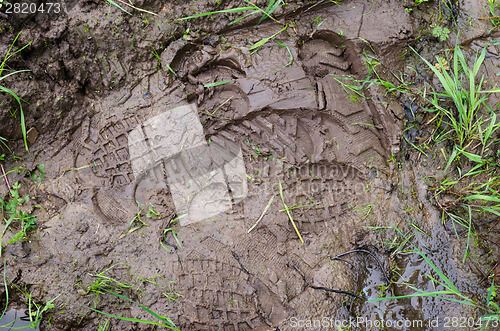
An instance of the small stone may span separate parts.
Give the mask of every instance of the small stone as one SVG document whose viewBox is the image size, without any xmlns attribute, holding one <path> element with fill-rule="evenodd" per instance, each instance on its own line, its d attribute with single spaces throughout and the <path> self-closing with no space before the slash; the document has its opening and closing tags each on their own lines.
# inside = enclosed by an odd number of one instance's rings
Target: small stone
<svg viewBox="0 0 500 331">
<path fill-rule="evenodd" d="M 39 134 L 39 133 L 36 128 L 32 127 L 27 131 L 26 135 L 27 141 L 31 144 L 33 144 L 36 140 Z"/>
</svg>

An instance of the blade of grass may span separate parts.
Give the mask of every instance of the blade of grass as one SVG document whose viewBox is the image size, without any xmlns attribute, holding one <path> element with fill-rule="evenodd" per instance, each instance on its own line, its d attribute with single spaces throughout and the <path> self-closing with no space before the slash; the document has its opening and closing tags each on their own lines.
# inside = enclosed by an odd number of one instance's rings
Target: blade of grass
<svg viewBox="0 0 500 331">
<path fill-rule="evenodd" d="M 261 40 L 252 45 L 248 50 L 250 51 L 254 51 L 250 54 L 253 54 L 257 52 L 260 48 L 261 47 L 270 40 L 284 31 L 288 28 L 288 25 L 285 25 L 282 29 L 273 35 L 269 37 L 264 38 Z"/>
<path fill-rule="evenodd" d="M 21 99 L 11 90 L 3 86 L 0 86 L 0 90 L 1 92 L 5 92 L 9 94 L 16 99 L 20 107 L 20 114 L 21 126 L 23 137 L 24 142 L 26 150 L 27 152 L 28 150 L 27 137 L 27 132 L 25 122 L 24 113 L 22 108 Z"/>
<path fill-rule="evenodd" d="M 281 23 L 279 21 L 274 18 L 268 13 L 260 8 L 256 5 L 250 1 L 248 0 L 243 0 L 247 3 L 257 10 L 258 10 L 264 14 L 264 16 L 266 16 L 277 23 Z"/>
<path fill-rule="evenodd" d="M 270 15 L 275 11 L 280 4 L 282 0 L 271 0 L 268 5 L 267 9 L 264 11 Z M 266 15 L 263 15 L 260 19 L 258 23 L 259 25 L 266 17 Z"/>
<path fill-rule="evenodd" d="M 32 70 L 17 70 L 19 71 L 15 71 L 4 76 L 0 77 L 0 81 L 12 75 L 23 72 L 28 72 Z"/>
<path fill-rule="evenodd" d="M 474 194 L 476 195 L 472 195 L 464 197 L 463 200 L 467 201 L 474 200 L 480 200 L 492 202 L 500 203 L 500 198 L 493 196 L 486 195 L 482 194 Z"/>
<path fill-rule="evenodd" d="M 105 0 L 105 1 L 114 6 L 115 6 L 124 12 L 130 15 L 132 15 L 131 13 L 126 10 L 118 4 L 112 0 Z"/>
<path fill-rule="evenodd" d="M 251 6 L 253 7 L 241 7 L 223 10 L 216 11 L 198 14 L 176 19 L 179 21 L 184 20 L 201 17 L 208 16 L 216 14 L 225 13 L 230 13 L 246 11 L 254 9 L 255 6 Z"/>
<path fill-rule="evenodd" d="M 128 6 L 135 10 L 137 10 L 143 12 L 148 13 L 152 15 L 158 16 L 159 15 L 150 11 L 139 8 L 132 5 L 126 2 L 121 0 L 116 0 L 123 4 Z M 104 0 L 107 2 L 117 7 L 121 10 L 129 14 L 129 15 L 133 15 L 131 13 L 127 11 L 113 0 Z"/>
<path fill-rule="evenodd" d="M 279 184 L 280 192 L 281 199 L 286 211 L 290 221 L 292 224 L 302 244 L 304 241 L 298 229 L 297 228 L 295 223 L 290 213 L 287 205 L 286 204 L 284 199 L 282 185 L 280 180 Z"/>
<path fill-rule="evenodd" d="M 172 330 L 179 330 L 167 325 L 157 322 L 145 320 L 133 318 L 130 318 L 116 315 L 107 313 L 103 311 L 89 307 L 86 307 L 91 310 L 109 317 L 111 317 L 122 320 L 127 321 L 139 323 L 149 324 L 159 326 L 165 327 Z"/>
<path fill-rule="evenodd" d="M 415 250 L 431 267 L 440 277 L 453 292 L 458 293 L 459 293 L 458 289 L 455 286 L 449 279 L 449 278 L 445 276 L 443 272 L 433 264 L 428 257 L 415 246 L 412 242 L 408 241 L 409 243 Z M 395 226 L 394 225 L 395 230 L 400 233 L 403 237 L 405 237 L 403 233 Z"/>
<path fill-rule="evenodd" d="M 288 66 L 292 65 L 294 60 L 294 59 L 293 55 L 289 47 L 285 44 L 281 42 L 276 40 L 275 42 L 281 47 L 286 49 L 288 53 L 290 58 L 289 57 L 289 62 L 285 65 L 276 71 L 275 73 L 282 70 L 283 69 Z"/>
<path fill-rule="evenodd" d="M 19 37 L 22 31 L 17 34 L 14 40 L 11 44 L 0 66 L 0 81 L 14 74 L 25 72 L 31 70 L 21 70 L 15 71 L 6 75 L 2 76 L 7 60 L 16 54 L 20 52 L 32 43 L 29 43 L 12 53 L 11 52 L 13 47 L 15 43 Z M 21 101 L 25 101 L 20 98 L 11 90 L 3 86 L 0 86 L 0 91 L 7 93 L 14 97 L 18 103 L 20 107 L 20 111 L 21 127 L 26 151 L 28 151 L 27 136 L 24 114 Z"/>
<path fill-rule="evenodd" d="M 175 324 L 168 318 L 163 317 L 165 316 L 161 316 L 152 311 L 148 308 L 141 304 L 136 302 L 129 298 L 124 296 L 117 293 L 111 292 L 113 291 L 107 291 L 110 293 L 116 296 L 133 303 L 136 304 L 151 315 L 161 320 L 166 323 L 170 324 L 172 326 L 168 328 L 177 330 Z"/>
<path fill-rule="evenodd" d="M 256 10 L 254 11 L 253 11 L 241 17 L 236 19 L 228 24 L 228 26 L 230 26 L 237 23 L 242 20 L 249 16 L 253 15 L 257 13 L 260 13 L 258 12 L 260 11 Z"/>
<path fill-rule="evenodd" d="M 262 212 L 260 216 L 256 222 L 247 232 L 247 234 L 251 232 L 259 223 L 262 219 L 265 214 L 270 207 L 274 199 L 274 194 L 270 199 L 268 203 Z"/>
<path fill-rule="evenodd" d="M 6 313 L 9 301 L 9 295 L 7 283 L 6 278 L 6 272 L 5 274 L 6 266 L 6 258 L 4 261 L 3 276 L 5 292 L 6 299 L 4 309 L 1 316 L 0 315 L 0 320 L 2 319 L 5 314 Z M 1 246 L 1 242 L 0 244 Z"/>
<path fill-rule="evenodd" d="M 149 309 L 141 304 L 136 302 L 129 298 L 114 292 L 107 290 L 105 291 L 124 300 L 128 301 L 137 305 L 141 307 L 145 311 L 154 317 L 167 324 L 163 324 L 159 322 L 152 321 L 134 318 L 130 318 L 116 315 L 107 313 L 94 308 L 88 307 L 87 308 L 91 309 L 91 310 L 104 315 L 122 320 L 139 323 L 149 324 L 159 326 L 165 327 L 172 330 L 179 330 L 172 321 L 168 318 L 159 315 Z"/>
<path fill-rule="evenodd" d="M 228 83 L 230 83 L 234 81 L 232 80 L 227 80 L 225 81 L 215 82 L 207 84 L 204 85 L 205 88 L 215 87 L 221 85 Z"/>
</svg>

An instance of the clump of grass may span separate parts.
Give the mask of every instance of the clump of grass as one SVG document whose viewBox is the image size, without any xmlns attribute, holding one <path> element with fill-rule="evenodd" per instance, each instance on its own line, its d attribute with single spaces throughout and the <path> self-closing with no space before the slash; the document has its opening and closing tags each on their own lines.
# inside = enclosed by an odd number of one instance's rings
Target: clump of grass
<svg viewBox="0 0 500 331">
<path fill-rule="evenodd" d="M 21 206 L 30 199 L 29 195 L 21 197 L 19 192 L 20 184 L 16 182 L 9 191 L 10 198 L 4 200 L 0 200 L 0 207 L 3 215 L 3 220 L 5 221 L 5 225 L 0 235 L 0 257 L 2 252 L 2 239 L 8 229 L 16 227 L 17 231 L 6 244 L 14 243 L 14 242 L 26 240 L 28 237 L 28 233 L 36 228 L 35 220 L 37 220 L 36 216 L 28 212 L 21 210 Z"/>
<path fill-rule="evenodd" d="M 422 59 L 437 77 L 444 88 L 444 92 L 438 92 L 434 90 L 430 91 L 431 98 L 426 100 L 432 105 L 426 111 L 437 114 L 434 118 L 438 120 L 437 129 L 444 128 L 443 132 L 438 138 L 439 140 L 448 139 L 452 140 L 461 148 L 466 149 L 473 146 L 478 142 L 483 146 L 483 151 L 492 135 L 494 124 L 489 130 L 483 131 L 484 124 L 496 119 L 492 113 L 492 109 L 488 109 L 485 103 L 490 93 L 500 92 L 500 88 L 483 90 L 484 75 L 478 80 L 478 72 L 485 59 L 486 49 L 483 49 L 479 56 L 475 58 L 472 71 L 469 67 L 458 43 L 454 48 L 453 61 L 453 70 L 449 73 L 443 68 L 446 68 L 444 61 L 441 57 L 436 57 L 439 69 L 422 57 Z M 483 108 L 489 112 L 490 117 L 485 119 L 480 113 Z M 453 103 L 454 107 L 448 107 L 449 101 Z"/>
<path fill-rule="evenodd" d="M 489 17 L 488 18 L 495 28 L 500 26 L 500 14 L 498 14 L 500 11 L 500 0 L 488 0 L 489 12 L 491 16 Z"/>
<path fill-rule="evenodd" d="M 31 70 L 23 70 L 11 71 L 6 68 L 6 63 L 11 57 L 20 52 L 31 44 L 29 43 L 24 46 L 13 52 L 12 51 L 13 47 L 21 33 L 20 31 L 11 44 L 0 65 L 0 92 L 6 93 L 10 95 L 18 102 L 20 109 L 20 116 L 22 132 L 26 151 L 28 151 L 27 137 L 26 128 L 23 109 L 21 101 L 23 101 L 17 94 L 5 86 L 1 85 L 1 81 L 11 76 L 22 72 L 26 72 Z M 5 139 L 0 136 L 0 140 L 5 144 Z"/>
<path fill-rule="evenodd" d="M 161 245 L 167 252 L 172 253 L 173 251 L 166 247 L 167 245 L 171 247 L 175 250 L 177 250 L 177 246 L 174 245 L 168 242 L 167 239 L 168 234 L 171 233 L 176 242 L 180 249 L 181 247 L 182 249 L 182 245 L 177 236 L 178 232 L 176 231 L 175 226 L 179 220 L 187 215 L 188 214 L 184 214 L 177 217 L 172 217 L 169 221 L 166 227 L 167 228 L 162 229 L 162 234 L 160 239 L 160 243 Z"/>
<path fill-rule="evenodd" d="M 123 233 L 120 237 L 120 239 L 123 238 L 129 234 L 134 232 L 140 229 L 145 226 L 149 226 L 148 225 L 142 218 L 144 214 L 144 210 L 140 207 L 140 203 L 136 201 L 137 205 L 137 211 L 136 215 L 132 218 L 130 222 L 126 232 Z M 151 215 L 151 209 L 147 214 L 147 215 Z"/>
<path fill-rule="evenodd" d="M 364 64 L 368 70 L 365 78 L 361 80 L 348 75 L 341 76 L 339 75 L 330 74 L 342 87 L 352 103 L 361 102 L 361 99 L 371 99 L 365 93 L 365 91 L 374 85 L 378 85 L 382 87 L 386 90 L 386 94 L 390 93 L 394 96 L 404 93 L 410 93 L 410 83 L 404 81 L 403 74 L 397 75 L 391 72 L 396 83 L 383 78 L 379 73 L 376 68 L 381 65 L 381 61 L 373 55 L 363 52 Z"/>
<path fill-rule="evenodd" d="M 259 25 L 264 19 L 268 18 L 276 22 L 280 22 L 272 16 L 273 13 L 278 7 L 282 2 L 282 0 L 270 0 L 265 10 L 261 9 L 255 4 L 248 0 L 244 0 L 249 6 L 240 7 L 229 9 L 215 11 L 197 14 L 177 19 L 180 20 L 185 20 L 219 14 L 242 12 L 250 12 L 245 15 L 234 20 L 228 24 L 229 26 L 237 23 L 243 19 L 250 16 L 261 13 L 263 14 L 258 22 Z"/>
<path fill-rule="evenodd" d="M 32 293 L 25 288 L 24 290 L 19 288 L 16 286 L 26 298 L 29 301 L 27 302 L 28 308 L 28 315 L 30 323 L 29 327 L 32 329 L 39 329 L 39 324 L 42 320 L 45 313 L 55 307 L 54 302 L 60 295 L 60 294 L 43 304 L 37 303 L 33 300 Z"/>
<path fill-rule="evenodd" d="M 437 66 L 432 65 L 428 60 L 422 59 L 436 76 L 443 87 L 443 91 L 439 92 L 433 89 L 428 92 L 424 90 L 421 95 L 429 105 L 423 109 L 435 116 L 427 123 L 435 123 L 435 128 L 431 135 L 434 142 L 439 143 L 445 142 L 451 149 L 447 156 L 443 148 L 443 154 L 447 160 L 446 170 L 453 168 L 457 172 L 441 180 L 431 189 L 435 191 L 434 199 L 440 195 L 452 192 L 456 199 L 452 202 L 439 206 L 443 213 L 443 221 L 450 219 L 453 223 L 465 228 L 467 235 L 467 248 L 464 256 L 465 260 L 472 237 L 475 233 L 474 219 L 481 215 L 486 215 L 500 216 L 500 170 L 497 160 L 499 153 L 496 149 L 500 142 L 497 136 L 499 126 L 495 110 L 487 106 L 488 94 L 500 92 L 500 88 L 496 88 L 487 90 L 483 89 L 484 76 L 479 77 L 479 71 L 484 61 L 486 53 L 484 48 L 480 54 L 476 55 L 471 69 L 458 43 L 454 48 L 452 68 L 447 67 L 445 62 L 441 57 L 437 57 Z"/>
<path fill-rule="evenodd" d="M 88 274 L 96 280 L 85 287 L 85 291 L 89 294 L 95 294 L 97 295 L 105 293 L 107 291 L 112 291 L 121 292 L 126 290 L 132 288 L 132 286 L 128 284 L 121 282 L 116 279 L 112 277 L 107 275 L 107 272 L 115 267 L 117 265 L 113 265 L 99 273 L 93 274 Z"/>
<path fill-rule="evenodd" d="M 282 23 L 272 16 L 272 15 L 277 8 L 282 4 L 282 0 L 270 0 L 265 10 L 260 8 L 255 4 L 248 0 L 244 0 L 249 6 L 235 8 L 216 11 L 197 14 L 177 19 L 178 21 L 208 16 L 218 14 L 242 12 L 250 12 L 230 22 L 228 26 L 235 24 L 247 17 L 257 14 L 262 14 L 262 15 L 257 24 L 257 25 L 267 18 L 277 23 Z M 269 37 L 266 37 L 258 41 L 249 47 L 249 51 L 253 54 L 259 51 L 262 46 L 284 31 L 288 28 L 288 24 L 284 24 L 281 30 Z M 288 47 L 283 44 L 278 42 L 279 47 Z M 288 50 L 290 55 L 293 61 L 292 53 Z"/>
<path fill-rule="evenodd" d="M 28 326 L 16 327 L 15 326 L 16 321 L 20 319 L 18 318 L 9 323 L 4 325 L 0 325 L 0 329 L 7 329 L 11 330 L 20 329 L 38 329 L 40 323 L 45 313 L 55 307 L 53 302 L 61 295 L 59 295 L 43 304 L 38 304 L 33 300 L 32 293 L 27 291 L 26 287 L 23 289 L 14 284 L 11 284 L 18 290 L 21 292 L 27 301 L 26 303 L 28 308 L 27 311 L 27 317 L 30 323 Z M 6 313 L 8 308 L 9 302 L 9 287 L 7 283 L 7 278 L 5 273 L 6 267 L 6 260 L 4 260 L 3 271 L 3 284 L 5 291 L 5 304 L 2 312 L 0 316 L 0 320 L 2 320 Z"/>
</svg>

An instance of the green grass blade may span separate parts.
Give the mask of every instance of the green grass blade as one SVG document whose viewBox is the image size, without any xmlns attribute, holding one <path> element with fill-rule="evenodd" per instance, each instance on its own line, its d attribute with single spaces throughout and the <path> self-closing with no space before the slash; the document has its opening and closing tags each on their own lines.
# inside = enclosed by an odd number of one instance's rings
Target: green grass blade
<svg viewBox="0 0 500 331">
<path fill-rule="evenodd" d="M 214 87 L 228 83 L 230 83 L 234 81 L 232 80 L 227 80 L 225 81 L 216 82 L 212 83 L 206 84 L 203 86 L 206 88 Z"/>
<path fill-rule="evenodd" d="M 407 295 L 390 297 L 384 297 L 367 300 L 366 302 L 375 302 L 387 300 L 398 299 L 405 299 L 407 298 L 418 297 L 435 296 L 441 294 L 451 295 L 454 294 L 452 291 L 444 291 L 426 292 L 422 292 L 421 294 L 419 290 L 419 293 L 415 293 Z"/>
<path fill-rule="evenodd" d="M 133 303 L 136 304 L 151 315 L 157 318 L 162 321 L 170 324 L 171 323 L 173 324 L 170 320 L 164 317 L 159 315 L 152 311 L 148 308 L 141 304 L 136 302 L 129 298 L 119 294 L 111 291 L 106 291 L 116 296 Z M 178 330 L 174 327 L 176 326 L 174 324 L 173 327 L 168 327 L 171 329 Z"/>
<path fill-rule="evenodd" d="M 446 171 L 455 159 L 457 155 L 457 146 L 455 145 L 452 153 L 445 168 L 445 172 Z"/>
<path fill-rule="evenodd" d="M 5 306 L 1 316 L 0 315 L 0 320 L 4 316 L 7 310 L 8 305 L 9 301 L 9 295 L 7 283 L 6 278 L 6 272 L 5 274 L 6 266 L 6 260 L 5 258 L 4 263 L 3 276 L 5 292 L 6 299 L 5 302 Z"/>
<path fill-rule="evenodd" d="M 428 155 L 420 148 L 416 145 L 411 142 L 406 136 L 407 135 L 403 135 L 403 136 L 407 143 L 408 143 L 413 147 L 426 156 Z"/>
<path fill-rule="evenodd" d="M 493 88 L 495 89 L 487 90 L 483 90 L 477 92 L 479 93 L 500 93 L 500 88 Z"/>
<path fill-rule="evenodd" d="M 285 65 L 276 71 L 276 72 L 280 71 L 284 68 L 293 64 L 294 58 L 292 53 L 289 47 L 285 44 L 281 42 L 276 40 L 275 42 L 281 47 L 286 49 L 289 55 L 289 62 Z"/>
<path fill-rule="evenodd" d="M 23 136 L 25 146 L 27 152 L 28 151 L 27 136 L 23 110 L 22 109 L 21 99 L 12 91 L 4 86 L 0 86 L 0 92 L 4 92 L 9 94 L 16 99 L 19 104 L 20 108 L 21 125 Z M 3 72 L 6 61 L 14 55 L 20 52 L 32 43 L 29 43 L 12 53 L 11 52 L 14 45 L 21 33 L 19 32 L 10 46 L 0 66 L 0 76 L 1 76 Z M 0 81 L 7 77 L 17 73 L 28 71 L 31 70 L 19 70 L 14 72 L 13 72 L 1 77 L 0 78 Z"/>
<path fill-rule="evenodd" d="M 176 73 L 169 64 L 166 64 L 167 69 L 174 74 L 175 77 L 177 77 L 177 74 Z"/>
<path fill-rule="evenodd" d="M 176 19 L 179 21 L 184 20 L 201 17 L 206 16 L 215 15 L 213 14 L 228 13 L 239 12 L 246 11 L 250 10 L 255 9 L 255 6 L 251 6 L 253 7 L 241 7 L 224 10 L 222 10 L 210 12 L 198 14 Z"/>
<path fill-rule="evenodd" d="M 122 320 L 127 321 L 141 323 L 148 324 L 165 327 L 172 330 L 179 330 L 168 325 L 162 324 L 158 322 L 151 321 L 133 318 L 130 318 L 116 315 L 107 313 L 90 307 L 86 307 L 91 310 L 109 317 L 111 317 Z"/>
<path fill-rule="evenodd" d="M 269 14 L 250 1 L 248 0 L 243 0 L 247 3 L 252 6 L 253 6 L 252 9 L 254 9 L 258 10 L 264 14 L 266 16 L 277 23 L 279 23 L 279 21 L 274 18 Z"/>
<path fill-rule="evenodd" d="M 465 156 L 470 160 L 474 162 L 482 164 L 485 163 L 485 162 L 480 155 L 475 154 L 467 152 L 466 151 L 462 149 L 458 149 L 461 154 Z"/>
<path fill-rule="evenodd" d="M 469 252 L 470 242 L 472 230 L 472 213 L 470 205 L 468 205 L 468 213 L 469 217 L 468 222 L 466 225 L 467 229 L 468 229 L 467 238 L 466 248 L 465 248 L 463 260 L 462 262 L 465 264 L 466 257 L 468 256 Z"/>
<path fill-rule="evenodd" d="M 487 301 L 486 303 L 487 307 L 490 305 L 490 300 L 491 302 L 493 292 L 495 288 L 494 284 L 494 280 L 492 280 L 492 283 L 488 292 Z"/>
<path fill-rule="evenodd" d="M 21 128 L 22 130 L 23 138 L 26 150 L 27 152 L 28 150 L 27 137 L 26 125 L 25 124 L 24 113 L 22 109 L 21 99 L 12 91 L 4 86 L 0 86 L 0 91 L 8 93 L 16 99 L 20 107 Z"/>
<path fill-rule="evenodd" d="M 289 209 L 285 202 L 284 198 L 282 185 L 280 180 L 279 184 L 280 194 L 284 208 L 285 209 L 291 223 L 301 242 L 302 243 L 304 243 L 304 241 L 289 211 Z"/>
<path fill-rule="evenodd" d="M 483 207 L 483 210 L 487 211 L 491 213 L 500 217 L 500 211 L 497 210 L 489 207 Z"/>
<path fill-rule="evenodd" d="M 418 254 L 422 256 L 422 257 L 440 277 L 451 290 L 456 293 L 460 293 L 456 287 L 449 279 L 449 278 L 444 275 L 442 271 L 433 264 L 427 256 L 416 247 L 413 243 L 409 242 L 413 247 Z M 399 232 L 404 238 L 406 236 L 395 226 L 394 227 L 398 233 Z"/>
<path fill-rule="evenodd" d="M 270 40 L 284 31 L 288 28 L 288 25 L 285 25 L 282 29 L 273 35 L 269 37 L 264 38 L 261 40 L 252 45 L 249 49 L 249 51 L 253 51 L 252 54 L 253 54 L 259 50 L 260 48 L 261 47 Z"/>
<path fill-rule="evenodd" d="M 257 10 L 254 11 L 249 13 L 241 17 L 236 19 L 228 24 L 228 26 L 230 26 L 237 23 L 242 20 L 249 16 L 253 15 L 257 13 L 259 13 L 259 11 Z"/>
<path fill-rule="evenodd" d="M 282 0 L 271 0 L 269 3 L 267 8 L 265 12 L 269 14 L 270 15 L 273 13 L 280 4 Z M 259 25 L 266 17 L 266 15 L 263 15 L 260 19 L 258 23 Z"/>
<path fill-rule="evenodd" d="M 2 74 L 6 61 L 16 54 L 20 52 L 31 44 L 31 42 L 30 42 L 24 46 L 12 53 L 11 52 L 12 48 L 13 48 L 15 43 L 20 35 L 22 31 L 16 35 L 16 36 L 14 40 L 11 44 L 1 64 L 0 65 L 0 75 Z"/>
<path fill-rule="evenodd" d="M 115 6 L 124 12 L 130 15 L 132 15 L 131 13 L 126 10 L 114 1 L 112 0 L 105 0 L 105 1 L 114 6 Z"/>
<path fill-rule="evenodd" d="M 500 198 L 493 196 L 486 195 L 480 194 L 474 194 L 476 195 L 472 195 L 464 197 L 463 200 L 469 201 L 472 200 L 481 200 L 485 201 L 494 202 L 500 203 Z"/>
<path fill-rule="evenodd" d="M 0 77 L 0 81 L 12 75 L 23 72 L 28 72 L 32 70 L 17 70 L 19 71 L 15 71 L 4 76 Z"/>
<path fill-rule="evenodd" d="M 480 67 L 484 61 L 486 53 L 486 48 L 483 48 L 482 52 L 481 53 L 479 58 L 475 61 L 473 71 L 473 75 L 474 77 L 477 76 L 478 71 Z"/>
</svg>

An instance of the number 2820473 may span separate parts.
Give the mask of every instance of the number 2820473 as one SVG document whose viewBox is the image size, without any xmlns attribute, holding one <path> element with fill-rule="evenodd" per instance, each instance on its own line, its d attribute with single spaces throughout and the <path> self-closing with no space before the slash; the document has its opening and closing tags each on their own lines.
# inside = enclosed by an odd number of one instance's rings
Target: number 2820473
<svg viewBox="0 0 500 331">
<path fill-rule="evenodd" d="M 37 4 L 35 3 L 14 3 L 5 3 L 5 14 L 24 14 L 45 13 L 49 14 L 52 13 L 57 14 L 61 12 L 62 8 L 60 3 L 53 3 L 49 2 Z"/>
</svg>

